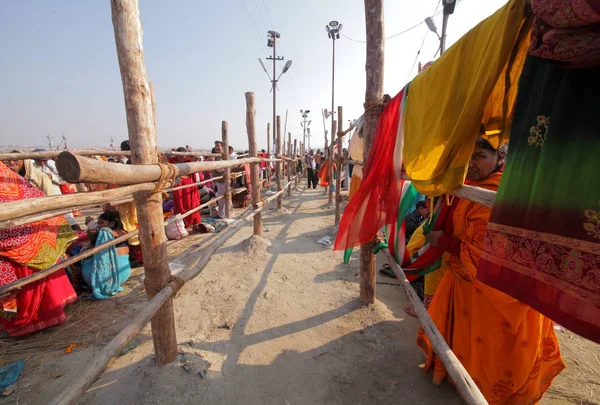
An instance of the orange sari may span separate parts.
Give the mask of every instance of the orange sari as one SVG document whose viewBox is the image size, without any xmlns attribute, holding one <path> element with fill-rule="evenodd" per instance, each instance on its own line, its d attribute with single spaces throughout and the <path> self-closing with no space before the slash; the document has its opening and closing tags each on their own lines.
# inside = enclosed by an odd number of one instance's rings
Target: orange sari
<svg viewBox="0 0 600 405">
<path fill-rule="evenodd" d="M 330 160 L 326 158 L 318 172 L 318 176 L 320 180 L 319 186 L 326 187 L 329 185 L 329 170 Z M 334 161 L 333 167 L 333 171 L 334 173 L 336 169 L 336 165 Z"/>
<path fill-rule="evenodd" d="M 556 377 L 565 367 L 561 357 L 552 321 L 530 307 L 497 290 L 475 279 L 482 249 L 483 240 L 491 210 L 478 204 L 465 200 L 460 200 L 453 215 L 455 237 L 462 239 L 460 257 L 450 256 L 442 265 L 446 272 L 434 296 L 428 311 L 442 335 L 491 405 L 503 404 L 528 405 L 537 403 Z M 433 370 L 433 382 L 439 385 L 448 374 L 434 352 L 429 340 L 421 329 L 418 334 L 417 344 L 427 356 L 425 371 Z M 501 173 L 494 173 L 485 180 L 471 184 L 489 189 L 498 189 Z"/>
</svg>

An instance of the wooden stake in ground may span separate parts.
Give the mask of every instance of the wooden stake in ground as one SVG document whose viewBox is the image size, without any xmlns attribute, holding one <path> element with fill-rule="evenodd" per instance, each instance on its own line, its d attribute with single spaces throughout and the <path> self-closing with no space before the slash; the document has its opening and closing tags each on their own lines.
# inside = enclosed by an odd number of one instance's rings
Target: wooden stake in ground
<svg viewBox="0 0 600 405">
<path fill-rule="evenodd" d="M 125 101 L 129 138 L 131 146 L 131 156 L 133 164 L 158 164 L 158 152 L 151 90 L 146 71 L 142 45 L 142 29 L 137 0 L 111 0 L 111 7 L 114 30 Z M 135 196 L 139 226 L 139 233 L 144 260 L 146 292 L 149 300 L 169 281 L 170 273 L 168 262 L 162 208 L 162 193 L 136 192 Z M 172 299 L 168 299 L 151 320 L 153 341 L 157 362 L 165 365 L 175 360 L 177 356 L 177 346 Z"/>
<path fill-rule="evenodd" d="M 366 178 L 368 169 L 368 158 L 378 122 L 383 95 L 384 63 L 384 23 L 383 0 L 364 0 L 366 28 L 366 79 L 365 108 L 363 128 L 363 178 Z M 360 255 L 360 300 L 366 304 L 373 304 L 375 300 L 376 286 L 376 266 L 375 257 L 372 252 L 373 242 L 361 244 Z"/>
<path fill-rule="evenodd" d="M 255 131 L 255 117 L 256 113 L 255 108 L 255 96 L 253 92 L 245 92 L 246 102 L 246 125 L 248 138 L 249 152 L 250 157 L 257 157 L 257 145 Z M 260 163 L 256 163 L 250 165 L 250 170 L 252 190 L 251 194 L 252 200 L 252 206 L 255 210 L 259 208 L 260 196 L 259 169 Z M 254 235 L 258 236 L 262 236 L 262 217 L 259 211 L 254 217 L 253 221 L 254 229 Z"/>
<path fill-rule="evenodd" d="M 340 128 L 338 129 L 337 138 L 338 154 L 336 174 L 335 213 L 335 226 L 339 225 L 340 221 L 341 213 L 341 180 L 342 166 L 344 158 L 342 152 L 343 130 L 343 107 L 338 105 L 338 119 L 340 123 Z"/>
<path fill-rule="evenodd" d="M 276 157 L 279 157 L 281 154 L 281 123 L 280 116 L 277 116 L 276 121 Z M 277 190 L 278 192 L 282 190 L 282 167 L 283 163 L 281 161 L 276 163 L 276 176 Z M 277 199 L 277 209 L 281 209 L 282 205 L 282 199 L 281 194 Z"/>
<path fill-rule="evenodd" d="M 289 196 L 291 196 L 291 183 L 292 170 L 293 160 L 289 161 L 287 161 L 287 169 L 288 183 L 290 183 L 288 187 L 287 194 Z M 293 159 L 292 153 L 291 138 L 291 133 L 288 133 L 287 153 L 288 157 Z"/>
<path fill-rule="evenodd" d="M 225 209 L 226 217 L 229 219 L 233 218 L 233 209 L 231 189 L 231 168 L 226 168 L 224 172 L 224 195 L 226 203 Z M 226 121 L 222 121 L 222 141 L 223 153 L 222 160 L 229 160 L 229 154 L 228 131 L 228 124 Z"/>
<path fill-rule="evenodd" d="M 294 160 L 293 165 L 293 172 L 295 180 L 295 188 L 297 191 L 298 187 L 298 170 L 297 172 L 298 165 L 298 161 Z M 293 154 L 292 158 L 296 159 L 298 153 L 297 152 L 297 148 L 298 144 L 297 139 L 294 139 Z"/>
<path fill-rule="evenodd" d="M 334 173 L 333 166 L 335 161 L 334 158 L 334 151 L 333 153 L 336 138 L 337 126 L 338 121 L 333 120 L 332 124 L 332 128 L 331 141 L 329 148 L 330 154 L 328 159 L 329 159 L 328 175 L 329 179 L 328 190 L 328 202 L 330 205 L 333 201 L 333 187 L 334 189 L 333 174 Z"/>
</svg>

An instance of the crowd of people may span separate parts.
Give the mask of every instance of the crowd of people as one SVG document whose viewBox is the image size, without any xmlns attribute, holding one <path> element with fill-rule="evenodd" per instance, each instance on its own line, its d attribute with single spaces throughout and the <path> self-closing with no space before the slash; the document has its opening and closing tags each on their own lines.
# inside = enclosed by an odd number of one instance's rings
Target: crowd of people
<svg viewBox="0 0 600 405">
<path fill-rule="evenodd" d="M 132 268 L 144 264 L 139 238 L 135 235 L 117 244 L 97 251 L 89 257 L 64 268 L 41 280 L 31 283 L 0 298 L 0 324 L 13 337 L 26 335 L 62 323 L 66 320 L 65 307 L 79 296 L 94 299 L 107 299 L 123 291 L 123 285 L 130 277 Z M 136 207 L 133 200 L 116 204 L 103 204 L 100 215 L 83 218 L 81 212 L 71 212 L 64 215 L 0 231 L 0 285 L 5 285 L 62 262 L 67 258 L 108 243 L 138 228 Z M 212 205 L 208 202 L 215 197 L 224 195 L 224 170 L 214 170 L 179 177 L 170 187 L 175 190 L 163 192 L 163 213 L 165 220 L 185 214 L 205 203 L 205 208 L 187 215 L 182 220 L 187 236 L 191 233 L 219 232 L 231 221 L 226 216 L 224 198 Z M 87 191 L 98 191 L 119 187 L 119 184 L 70 184 L 62 179 L 52 158 L 6 160 L 0 163 L 0 203 L 40 197 Z M 249 167 L 231 168 L 232 174 L 242 173 L 231 180 L 232 190 L 242 190 L 233 195 L 234 205 L 245 206 L 248 199 Z M 188 154 L 162 154 L 160 158 L 163 163 L 186 163 L 200 160 L 189 145 L 171 150 Z M 93 158 L 116 164 L 131 164 L 131 159 L 126 156 L 94 156 Z M 212 152 L 223 155 L 223 144 L 217 140 Z M 239 156 L 230 145 L 228 153 L 231 160 Z M 130 151 L 129 140 L 121 144 L 121 151 Z M 205 160 L 220 160 L 213 155 Z M 34 152 L 44 152 L 41 148 Z"/>
</svg>

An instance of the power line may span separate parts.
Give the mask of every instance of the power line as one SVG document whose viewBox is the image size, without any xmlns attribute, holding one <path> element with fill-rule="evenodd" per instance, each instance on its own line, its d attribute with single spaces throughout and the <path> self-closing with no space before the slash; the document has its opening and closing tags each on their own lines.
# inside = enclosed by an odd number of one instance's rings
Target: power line
<svg viewBox="0 0 600 405">
<path fill-rule="evenodd" d="M 268 28 L 264 20 L 261 12 L 256 1 L 257 0 L 254 0 L 254 3 L 260 18 L 262 23 L 263 23 L 263 27 L 265 28 L 265 31 L 268 31 Z"/>
<path fill-rule="evenodd" d="M 425 23 L 424 19 L 423 21 L 420 22 L 402 31 L 385 38 L 385 40 L 388 40 L 397 37 L 410 31 L 416 28 Z M 353 39 L 342 33 L 339 33 L 343 36 L 347 39 L 348 39 L 354 42 L 361 43 L 366 43 L 366 41 L 362 40 Z M 438 16 L 438 15 L 442 14 L 442 11 L 437 12 L 440 3 L 438 3 L 438 5 L 432 17 Z M 465 1 L 463 0 L 457 0 L 457 4 L 462 1 Z"/>
<path fill-rule="evenodd" d="M 266 12 L 267 16 L 273 30 L 274 27 L 270 14 L 267 7 L 266 6 L 265 0 L 262 0 L 263 6 Z"/>
<path fill-rule="evenodd" d="M 261 44 L 261 39 L 262 37 L 259 32 L 250 13 L 243 0 L 240 0 L 241 3 L 246 12 L 247 15 L 251 22 L 255 32 L 257 36 L 257 41 L 258 39 L 259 44 Z M 262 44 L 261 47 L 262 49 Z"/>
<path fill-rule="evenodd" d="M 415 57 L 415 59 L 407 77 L 406 82 L 408 82 L 419 56 L 422 49 L 425 41 L 429 32 L 429 28 L 425 33 L 423 40 Z M 435 10 L 433 14 L 434 15 L 436 14 L 438 9 L 441 4 L 442 0 L 440 0 L 437 5 Z"/>
</svg>

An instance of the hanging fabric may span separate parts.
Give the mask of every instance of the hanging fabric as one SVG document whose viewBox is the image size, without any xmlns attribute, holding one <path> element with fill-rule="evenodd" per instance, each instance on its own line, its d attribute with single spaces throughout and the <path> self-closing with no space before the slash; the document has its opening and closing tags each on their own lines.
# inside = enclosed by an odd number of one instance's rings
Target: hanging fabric
<svg viewBox="0 0 600 405">
<path fill-rule="evenodd" d="M 412 81 L 406 113 L 404 156 L 405 169 L 417 190 L 425 195 L 436 196 L 449 192 L 463 184 L 474 142 L 480 134 L 482 123 L 486 132 L 494 132 L 497 140 L 507 136 L 505 128 L 509 127 L 510 97 L 514 93 L 515 79 L 521 71 L 520 61 L 527 48 L 522 41 L 527 41 L 530 24 L 524 18 L 525 0 L 511 0 L 505 6 L 471 30 L 429 67 Z M 495 128 L 491 128 L 493 121 L 497 121 Z"/>
<path fill-rule="evenodd" d="M 566 69 L 549 60 L 529 56 L 521 78 L 507 162 L 502 183 L 499 189 L 485 238 L 484 249 L 477 276 L 479 280 L 514 297 L 576 333 L 600 343 L 600 181 L 598 174 L 600 150 L 597 119 L 600 88 L 600 66 L 584 69 Z"/>
<path fill-rule="evenodd" d="M 372 240 L 383 226 L 387 224 L 394 224 L 401 197 L 402 184 L 398 176 L 399 170 L 395 167 L 394 155 L 400 119 L 401 102 L 405 91 L 404 89 L 386 104 L 380 116 L 376 133 L 365 169 L 367 175 L 362 180 L 359 188 L 351 199 L 342 216 L 334 250 L 343 250 Z"/>
</svg>

